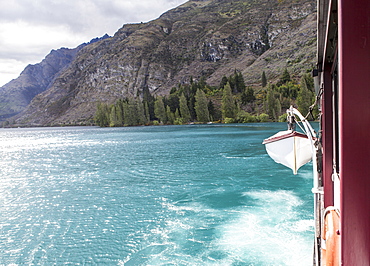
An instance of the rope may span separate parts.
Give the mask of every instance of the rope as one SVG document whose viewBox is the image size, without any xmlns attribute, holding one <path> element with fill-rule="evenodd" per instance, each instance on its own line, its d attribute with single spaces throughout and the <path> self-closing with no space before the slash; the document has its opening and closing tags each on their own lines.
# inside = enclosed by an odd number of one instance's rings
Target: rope
<svg viewBox="0 0 370 266">
<path fill-rule="evenodd" d="M 314 108 L 320 100 L 323 93 L 323 84 L 322 84 L 318 93 L 316 97 L 315 98 L 315 102 L 309 107 L 309 111 L 305 117 L 306 120 L 310 114 L 313 119 L 315 119 L 315 117 L 314 117 L 312 112 Z"/>
<path fill-rule="evenodd" d="M 300 123 L 297 123 L 301 130 L 307 135 L 307 133 L 304 128 L 300 125 Z M 300 121 L 301 122 L 302 124 L 302 121 Z"/>
</svg>

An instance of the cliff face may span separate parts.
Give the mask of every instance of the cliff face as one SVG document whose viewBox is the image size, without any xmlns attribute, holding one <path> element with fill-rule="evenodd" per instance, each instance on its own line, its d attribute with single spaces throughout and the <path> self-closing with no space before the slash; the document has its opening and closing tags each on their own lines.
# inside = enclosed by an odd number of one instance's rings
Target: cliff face
<svg viewBox="0 0 370 266">
<path fill-rule="evenodd" d="M 315 1 L 309 0 L 283 1 L 257 0 L 247 0 L 241 1 L 223 0 L 197 1 L 193 0 L 165 13 L 157 19 L 148 23 L 124 25 L 113 37 L 90 44 L 80 49 L 72 62 L 54 76 L 47 90 L 37 95 L 22 113 L 16 117 L 16 123 L 31 125 L 46 125 L 67 123 L 78 124 L 92 119 L 98 102 L 114 103 L 118 98 L 130 96 L 141 96 L 143 89 L 148 88 L 151 93 L 165 95 L 175 85 L 188 82 L 191 76 L 196 80 L 202 77 L 211 85 L 218 85 L 222 76 L 231 74 L 236 69 L 242 72 L 248 85 L 252 85 L 260 82 L 262 71 L 266 72 L 269 80 L 274 80 L 286 67 L 293 75 L 298 74 L 313 66 L 315 56 L 316 34 L 316 8 Z"/>
</svg>

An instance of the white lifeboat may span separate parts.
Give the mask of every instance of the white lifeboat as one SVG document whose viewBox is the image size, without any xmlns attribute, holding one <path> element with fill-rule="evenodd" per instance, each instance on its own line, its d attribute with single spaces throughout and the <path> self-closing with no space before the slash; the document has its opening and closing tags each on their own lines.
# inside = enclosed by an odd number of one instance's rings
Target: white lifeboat
<svg viewBox="0 0 370 266">
<path fill-rule="evenodd" d="M 312 147 L 311 140 L 304 134 L 296 131 L 290 130 L 281 131 L 263 141 L 265 145 L 266 150 L 270 157 L 276 162 L 284 165 L 292 169 L 294 174 L 297 174 L 298 169 L 305 164 L 309 162 L 312 158 Z"/>
</svg>

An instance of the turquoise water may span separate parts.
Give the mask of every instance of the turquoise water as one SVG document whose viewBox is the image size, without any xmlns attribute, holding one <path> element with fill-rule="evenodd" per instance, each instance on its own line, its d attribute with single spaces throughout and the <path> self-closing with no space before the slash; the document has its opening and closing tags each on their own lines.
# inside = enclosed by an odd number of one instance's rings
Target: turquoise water
<svg viewBox="0 0 370 266">
<path fill-rule="evenodd" d="M 287 127 L 282 123 L 259 123 L 261 124 L 168 126 L 152 127 L 104 128 L 85 127 L 18 129 L 0 129 L 0 265 L 220 265 L 312 265 L 313 230 L 311 165 L 305 165 L 295 177 L 291 170 L 272 161 L 265 152 L 262 140 Z"/>
</svg>

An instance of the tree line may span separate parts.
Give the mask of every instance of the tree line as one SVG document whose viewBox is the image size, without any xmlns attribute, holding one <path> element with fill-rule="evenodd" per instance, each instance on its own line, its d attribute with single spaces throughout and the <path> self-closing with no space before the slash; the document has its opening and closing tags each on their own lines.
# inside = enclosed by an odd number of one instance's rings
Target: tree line
<svg viewBox="0 0 370 266">
<path fill-rule="evenodd" d="M 306 114 L 314 99 L 314 93 L 313 78 L 307 73 L 302 76 L 299 83 L 291 79 L 289 72 L 286 68 L 275 84 L 268 83 L 265 71 L 261 76 L 261 84 L 258 88 L 247 87 L 241 72 L 235 70 L 232 75 L 222 77 L 219 86 L 213 87 L 208 85 L 203 77 L 197 82 L 191 77 L 188 84 L 180 84 L 172 89 L 169 95 L 154 97 L 145 87 L 140 97 L 130 97 L 118 100 L 113 104 L 99 103 L 95 116 L 95 122 L 98 126 L 105 127 L 170 124 L 186 124 L 195 122 L 204 123 L 210 122 L 239 123 L 281 121 L 285 119 L 285 111 L 292 105 L 298 106 L 302 114 Z"/>
</svg>

